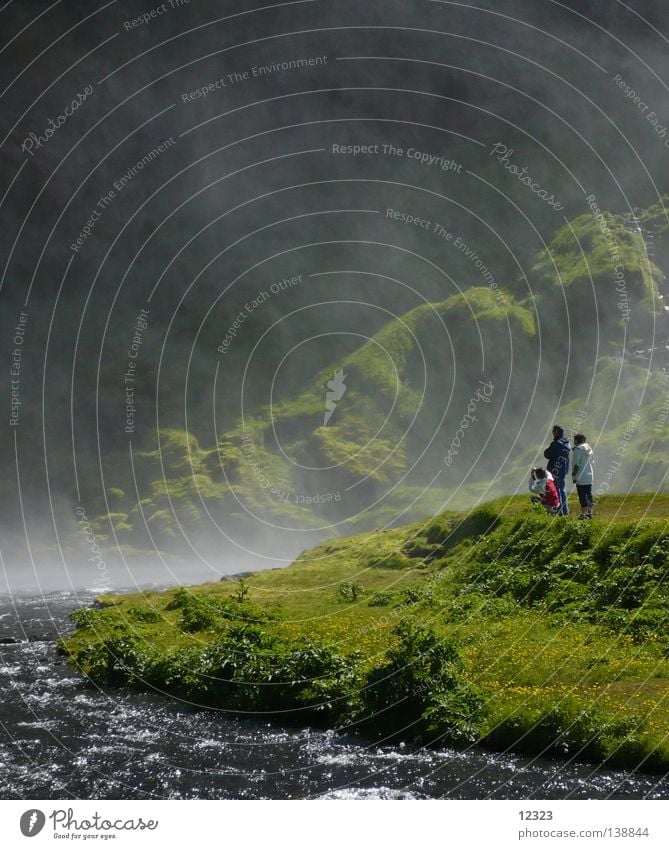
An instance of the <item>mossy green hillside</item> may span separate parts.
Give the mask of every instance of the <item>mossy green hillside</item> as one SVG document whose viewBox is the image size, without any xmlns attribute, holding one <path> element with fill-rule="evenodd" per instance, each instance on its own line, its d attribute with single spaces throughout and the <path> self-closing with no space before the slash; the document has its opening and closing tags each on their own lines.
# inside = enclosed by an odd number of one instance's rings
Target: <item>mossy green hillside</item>
<svg viewBox="0 0 669 849">
<path fill-rule="evenodd" d="M 420 481 L 404 480 L 395 487 L 413 456 L 409 440 L 393 446 L 390 439 L 376 438 L 361 452 L 356 436 L 363 427 L 358 417 L 360 410 L 368 410 L 369 400 L 351 401 L 338 425 L 317 428 L 292 444 L 298 453 L 307 445 L 331 463 L 346 462 L 346 470 L 333 472 L 330 487 L 317 491 L 271 443 L 271 428 L 264 418 L 252 419 L 224 436 L 216 449 L 203 449 L 195 437 L 179 430 L 160 430 L 135 457 L 135 470 L 142 498 L 138 501 L 118 486 L 107 489 L 109 514 L 103 502 L 93 526 L 99 542 L 113 543 L 113 533 L 121 546 L 147 546 L 145 527 L 150 535 L 149 544 L 167 550 L 183 541 L 181 527 L 197 535 L 213 518 L 219 522 L 235 520 L 243 525 L 253 514 L 288 527 L 315 528 L 341 517 L 340 493 L 358 477 L 370 476 L 363 486 L 369 499 L 377 489 L 388 493 L 369 510 L 350 516 L 342 527 L 342 534 L 412 520 L 439 512 L 454 497 L 450 481 L 460 470 L 456 465 L 450 477 L 426 489 Z M 589 397 L 579 396 L 560 407 L 555 417 L 572 433 L 575 428 L 585 431 L 595 448 L 596 489 L 610 493 L 633 487 L 648 491 L 666 488 L 666 459 L 669 455 L 669 380 L 659 372 L 649 381 L 647 367 L 606 357 L 598 362 Z M 498 472 L 495 481 L 470 482 L 456 495 L 460 505 L 499 493 L 515 490 L 531 465 L 541 460 L 541 445 L 520 439 L 509 461 Z M 278 414 L 279 427 L 304 415 L 322 416 L 322 399 L 305 395 L 294 409 L 287 405 Z M 323 502 L 304 496 L 300 503 L 295 492 L 323 493 Z M 431 468 L 441 464 L 445 450 L 443 446 Z M 372 414 L 359 414 L 367 427 Z"/>
<path fill-rule="evenodd" d="M 493 380 L 497 369 L 508 370 L 499 352 L 508 349 L 513 336 L 516 352 L 532 341 L 535 332 L 531 312 L 506 296 L 502 303 L 491 289 L 474 288 L 436 304 L 426 304 L 389 323 L 360 348 L 322 373 L 297 397 L 277 401 L 272 408 L 247 417 L 221 436 L 215 448 L 203 448 L 193 434 L 169 428 L 150 435 L 135 456 L 133 486 L 118 478 L 124 466 L 113 457 L 108 458 L 108 507 L 102 503 L 94 528 L 101 542 L 118 541 L 119 545 L 173 547 L 181 537 L 180 526 L 197 533 L 213 518 L 217 521 L 233 520 L 241 527 L 258 516 L 279 526 L 310 529 L 332 520 L 352 517 L 346 531 L 383 524 L 385 518 L 411 510 L 404 520 L 416 518 L 445 501 L 445 492 L 429 493 L 416 503 L 420 481 L 405 479 L 438 423 L 445 402 L 443 384 L 455 374 L 448 364 L 438 371 L 437 382 L 427 383 L 425 361 L 436 361 L 443 353 L 443 338 L 449 339 L 454 361 L 465 363 L 454 389 L 454 406 L 462 409 L 480 376 L 480 364 L 469 357 L 469 326 L 473 323 L 491 362 L 488 374 Z M 337 370 L 345 375 L 347 390 L 327 427 L 324 423 L 325 386 Z M 342 492 L 349 491 L 345 514 Z M 141 499 L 132 494 L 136 486 Z"/>
<path fill-rule="evenodd" d="M 552 422 L 546 419 L 564 399 L 555 416 L 572 433 L 575 426 L 585 431 L 596 450 L 597 486 L 604 483 L 608 492 L 662 488 L 668 453 L 669 389 L 656 352 L 653 363 L 628 359 L 636 347 L 662 342 L 664 312 L 658 294 L 662 269 L 669 268 L 668 225 L 662 204 L 637 213 L 644 233 L 623 216 L 604 212 L 602 220 L 585 213 L 560 229 L 537 257 L 530 274 L 531 296 L 526 296 L 528 280 L 509 281 L 509 286 L 466 286 L 438 303 L 424 304 L 389 322 L 359 348 L 318 373 L 305 388 L 275 398 L 272 408 L 253 409 L 208 447 L 192 434 L 174 428 L 147 434 L 134 458 L 134 478 L 128 479 L 126 457 L 104 458 L 108 499 L 89 499 L 98 542 L 128 549 L 190 550 L 184 537 L 217 534 L 216 526 L 233 523 L 238 537 L 257 532 L 257 522 L 310 533 L 336 522 L 340 534 L 418 519 L 448 506 L 461 507 L 493 494 L 518 491 L 529 466 L 541 458 L 541 435 Z M 495 384 L 495 401 L 474 411 L 479 424 L 467 432 L 467 444 L 447 470 L 442 461 L 481 377 Z M 326 427 L 323 421 L 326 385 L 338 371 L 345 375 L 346 391 Z M 649 232 L 655 235 L 655 253 L 648 255 Z"/>
<path fill-rule="evenodd" d="M 266 715 L 276 721 L 319 724 L 382 739 L 404 739 L 429 744 L 480 744 L 496 749 L 569 757 L 662 773 L 669 768 L 669 546 L 668 497 L 601 498 L 593 522 L 548 517 L 521 498 L 498 500 L 468 514 L 445 513 L 428 522 L 326 542 L 304 554 L 290 567 L 208 585 L 99 598 L 99 607 L 75 613 L 76 631 L 61 644 L 70 661 L 97 684 L 152 688 L 199 705 L 226 711 Z"/>
<path fill-rule="evenodd" d="M 558 231 L 545 250 L 539 252 L 532 272 L 540 292 L 551 293 L 551 289 L 566 296 L 572 314 L 579 305 L 582 311 L 587 303 L 593 306 L 596 298 L 598 318 L 605 330 L 604 337 L 608 335 L 609 329 L 627 315 L 635 332 L 643 332 L 649 328 L 653 316 L 658 310 L 658 287 L 663 275 L 662 270 L 649 255 L 642 231 L 629 226 L 628 219 L 605 211 L 600 219 L 589 213 L 575 218 Z M 623 312 L 622 306 L 629 306 L 629 314 Z"/>
</svg>

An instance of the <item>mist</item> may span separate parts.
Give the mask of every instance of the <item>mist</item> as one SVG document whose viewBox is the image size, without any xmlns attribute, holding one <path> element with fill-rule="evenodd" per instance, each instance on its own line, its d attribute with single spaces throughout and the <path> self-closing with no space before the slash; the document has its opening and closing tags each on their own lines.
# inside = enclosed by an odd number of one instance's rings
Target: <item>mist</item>
<svg viewBox="0 0 669 849">
<path fill-rule="evenodd" d="M 586 433 L 595 450 L 598 494 L 666 490 L 668 404 L 666 279 L 669 113 L 664 3 L 488 1 L 474 7 L 448 2 L 167 2 L 159 5 L 27 2 L 2 9 L 2 110 L 0 344 L 7 382 L 1 453 L 6 482 L 0 521 L 1 591 L 98 589 L 197 582 L 283 565 L 327 538 L 390 527 L 526 490 L 528 469 L 541 460 L 553 423 Z"/>
</svg>

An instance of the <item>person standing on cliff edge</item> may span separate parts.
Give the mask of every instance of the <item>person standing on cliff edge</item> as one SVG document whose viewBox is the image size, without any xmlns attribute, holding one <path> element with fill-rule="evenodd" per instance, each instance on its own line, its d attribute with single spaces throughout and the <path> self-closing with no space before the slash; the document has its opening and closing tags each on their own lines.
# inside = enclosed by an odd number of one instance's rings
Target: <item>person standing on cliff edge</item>
<svg viewBox="0 0 669 849">
<path fill-rule="evenodd" d="M 581 508 L 579 519 L 591 519 L 593 510 L 593 498 L 592 494 L 593 476 L 593 451 L 587 442 L 586 435 L 577 432 L 574 436 L 573 463 L 572 479 L 576 486 Z"/>
<path fill-rule="evenodd" d="M 547 460 L 547 469 L 553 476 L 560 500 L 559 515 L 567 515 L 569 511 L 568 506 L 566 486 L 566 479 L 569 469 L 570 461 L 571 443 L 564 435 L 564 430 L 560 425 L 555 425 L 552 430 L 553 440 L 544 452 L 544 456 Z"/>
</svg>

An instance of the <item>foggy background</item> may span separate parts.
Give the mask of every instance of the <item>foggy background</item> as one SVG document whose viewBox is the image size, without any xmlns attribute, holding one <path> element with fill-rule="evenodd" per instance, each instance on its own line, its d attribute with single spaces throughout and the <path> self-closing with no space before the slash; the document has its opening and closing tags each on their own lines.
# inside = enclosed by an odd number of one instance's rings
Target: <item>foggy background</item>
<svg viewBox="0 0 669 849">
<path fill-rule="evenodd" d="M 596 206 L 621 215 L 657 204 L 666 193 L 669 155 L 668 18 L 664 2 L 481 0 L 477 3 L 308 0 L 293 2 L 15 2 L 0 10 L 1 139 L 0 354 L 6 380 L 1 449 L 4 484 L 0 519 L 1 589 L 109 586 L 206 580 L 252 568 L 282 565 L 324 537 L 387 525 L 524 489 L 527 469 L 544 448 L 555 417 L 572 403 L 569 436 L 584 398 L 618 430 L 609 453 L 625 438 L 634 411 L 650 409 L 649 427 L 665 438 L 663 243 L 646 263 L 658 293 L 644 296 L 632 275 L 626 278 L 632 318 L 623 324 L 614 280 L 598 279 L 575 295 L 547 260 L 536 259 L 561 229 Z M 413 324 L 416 339 L 385 366 L 403 390 L 385 392 L 361 359 L 354 359 L 339 417 L 343 447 L 380 439 L 382 460 L 397 471 L 373 476 L 350 496 L 305 513 L 287 502 L 276 516 L 267 505 L 260 474 L 245 451 L 239 423 L 277 421 L 269 450 L 296 463 L 293 494 L 339 493 L 365 478 L 348 448 L 340 471 L 325 469 L 317 449 L 328 378 L 394 318 L 467 292 L 472 286 L 502 293 L 516 313 L 461 302 Z M 663 454 L 654 454 L 651 471 L 628 460 L 610 491 L 664 488 Z M 454 468 L 442 462 L 480 380 L 495 384 L 491 403 L 481 401 Z M 492 152 L 495 148 L 546 192 L 542 200 Z M 334 148 L 358 145 L 376 152 L 336 153 Z M 604 355 L 621 367 L 602 378 Z M 245 317 L 225 346 L 226 336 L 243 310 Z M 264 291 L 270 295 L 249 311 L 245 306 Z M 609 457 L 602 448 L 598 469 L 605 473 Z M 223 80 L 204 97 L 196 91 Z"/>
</svg>

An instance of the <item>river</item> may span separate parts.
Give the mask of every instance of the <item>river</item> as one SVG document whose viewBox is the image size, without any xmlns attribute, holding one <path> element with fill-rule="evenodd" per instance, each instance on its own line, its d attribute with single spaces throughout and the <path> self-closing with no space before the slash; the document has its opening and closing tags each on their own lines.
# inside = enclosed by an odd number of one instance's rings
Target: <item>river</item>
<svg viewBox="0 0 669 849">
<path fill-rule="evenodd" d="M 227 716 L 224 712 L 195 710 L 161 695 L 116 690 L 105 692 L 90 686 L 55 653 L 55 639 L 72 628 L 68 612 L 93 602 L 92 592 L 0 597 L 0 639 L 20 641 L 0 646 L 0 785 L 3 799 L 154 799 L 423 798 L 527 799 L 596 798 L 669 798 L 669 779 L 594 768 L 588 765 L 492 754 L 475 747 L 467 751 L 415 749 L 409 746 L 380 746 L 310 728 L 297 729 Z"/>
</svg>

